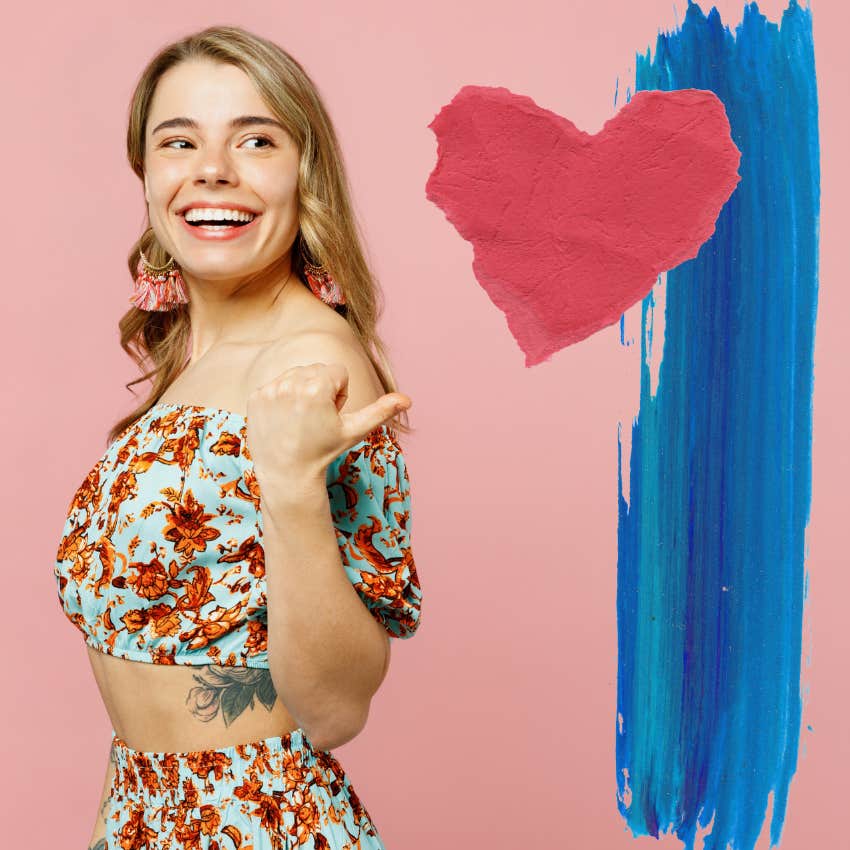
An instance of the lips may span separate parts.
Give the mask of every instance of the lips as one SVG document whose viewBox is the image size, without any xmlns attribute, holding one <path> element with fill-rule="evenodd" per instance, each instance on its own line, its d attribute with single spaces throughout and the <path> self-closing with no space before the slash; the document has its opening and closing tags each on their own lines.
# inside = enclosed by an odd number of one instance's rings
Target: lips
<svg viewBox="0 0 850 850">
<path fill-rule="evenodd" d="M 214 227 L 202 225 L 194 225 L 187 222 L 184 215 L 179 216 L 183 229 L 197 239 L 217 241 L 228 240 L 240 237 L 252 231 L 261 217 L 259 213 L 250 222 L 240 225 L 223 223 Z"/>
<path fill-rule="evenodd" d="M 230 209 L 244 212 L 253 213 L 255 216 L 260 214 L 257 210 L 245 205 L 237 203 L 218 201 L 213 202 L 193 201 L 183 206 L 177 210 L 177 214 L 183 216 L 190 210 L 196 208 L 223 209 Z"/>
<path fill-rule="evenodd" d="M 184 215 L 185 222 L 193 227 L 211 226 L 220 227 L 228 226 L 239 227 L 243 227 L 251 223 L 254 219 L 250 221 L 240 220 L 218 219 L 205 219 L 189 221 Z"/>
</svg>

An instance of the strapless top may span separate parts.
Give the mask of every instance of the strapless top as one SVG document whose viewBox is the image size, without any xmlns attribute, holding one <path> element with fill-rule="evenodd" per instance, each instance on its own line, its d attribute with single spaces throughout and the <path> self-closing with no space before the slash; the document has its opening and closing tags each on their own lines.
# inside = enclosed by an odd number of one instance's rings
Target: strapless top
<svg viewBox="0 0 850 850">
<path fill-rule="evenodd" d="M 61 608 L 91 647 L 114 656 L 151 663 L 196 665 L 213 664 L 267 668 L 267 604 L 259 490 L 246 440 L 247 418 L 237 412 L 180 403 L 157 403 L 123 431 L 90 470 L 71 501 L 57 553 L 55 571 Z M 336 458 L 327 468 L 327 491 L 343 568 L 364 604 L 392 638 L 409 638 L 417 630 L 421 608 L 421 590 L 411 548 L 410 485 L 405 460 L 394 429 L 383 424 Z"/>
</svg>

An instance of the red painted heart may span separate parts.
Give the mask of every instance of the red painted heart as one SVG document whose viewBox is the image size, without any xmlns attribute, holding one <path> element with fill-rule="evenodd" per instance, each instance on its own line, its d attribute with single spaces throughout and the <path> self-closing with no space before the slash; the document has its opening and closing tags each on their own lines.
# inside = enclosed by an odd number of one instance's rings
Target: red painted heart
<svg viewBox="0 0 850 850">
<path fill-rule="evenodd" d="M 577 129 L 573 123 L 504 88 L 465 86 L 429 123 L 438 139 L 438 161 L 426 184 L 426 193 L 474 249 L 473 272 L 493 302 L 504 312 L 511 332 L 526 356 L 526 367 L 542 362 L 559 350 L 617 321 L 625 310 L 647 295 L 661 272 L 696 256 L 701 245 L 712 235 L 717 217 L 739 181 L 740 152 L 732 140 L 724 106 L 714 93 L 704 90 L 640 91 L 594 136 Z"/>
</svg>

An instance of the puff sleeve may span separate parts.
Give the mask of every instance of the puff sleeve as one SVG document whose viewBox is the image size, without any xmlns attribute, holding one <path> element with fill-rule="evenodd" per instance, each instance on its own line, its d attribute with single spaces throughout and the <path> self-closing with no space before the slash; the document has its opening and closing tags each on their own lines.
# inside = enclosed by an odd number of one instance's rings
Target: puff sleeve
<svg viewBox="0 0 850 850">
<path fill-rule="evenodd" d="M 395 432 L 390 426 L 382 425 L 336 458 L 327 468 L 327 486 L 332 518 L 345 570 L 349 579 L 370 612 L 392 638 L 410 638 L 419 625 L 421 606 L 421 591 L 411 547 L 411 519 L 410 486 L 405 460 Z"/>
</svg>

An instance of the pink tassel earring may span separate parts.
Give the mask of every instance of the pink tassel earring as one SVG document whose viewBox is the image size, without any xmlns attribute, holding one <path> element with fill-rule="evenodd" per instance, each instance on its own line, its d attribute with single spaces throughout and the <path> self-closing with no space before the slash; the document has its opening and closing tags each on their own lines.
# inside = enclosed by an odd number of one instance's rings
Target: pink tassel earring
<svg viewBox="0 0 850 850">
<path fill-rule="evenodd" d="M 129 301 L 140 309 L 147 311 L 168 311 L 181 304 L 189 302 L 186 285 L 179 268 L 175 264 L 173 256 L 162 268 L 150 265 L 140 248 L 140 257 L 137 267 L 134 292 Z"/>
<path fill-rule="evenodd" d="M 323 266 L 314 264 L 309 260 L 305 250 L 305 244 L 302 238 L 300 242 L 305 276 L 312 292 L 324 302 L 332 307 L 346 303 L 345 298 L 338 283 L 332 278 L 330 274 Z"/>
</svg>

